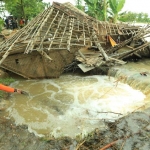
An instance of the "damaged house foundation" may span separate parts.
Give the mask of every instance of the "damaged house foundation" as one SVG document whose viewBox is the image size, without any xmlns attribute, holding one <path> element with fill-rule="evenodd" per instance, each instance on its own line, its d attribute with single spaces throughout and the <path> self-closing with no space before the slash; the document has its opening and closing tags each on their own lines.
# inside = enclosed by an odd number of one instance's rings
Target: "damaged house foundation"
<svg viewBox="0 0 150 150">
<path fill-rule="evenodd" d="M 2 42 L 0 49 L 0 67 L 6 70 L 10 71 L 23 77 L 28 79 L 43 78 L 55 78 L 60 76 L 64 71 L 67 66 L 71 66 L 72 62 L 76 61 L 79 68 L 84 72 L 86 72 L 95 68 L 108 67 L 116 65 L 122 65 L 126 63 L 126 59 L 133 57 L 141 58 L 150 56 L 150 50 L 149 45 L 150 43 L 145 40 L 145 37 L 148 37 L 150 32 L 150 26 L 146 25 L 145 27 L 137 26 L 129 24 L 121 23 L 117 23 L 117 24 L 99 21 L 89 16 L 72 5 L 73 4 L 68 3 L 60 4 L 62 3 L 53 2 L 53 5 L 41 13 L 24 27 L 11 37 Z"/>
</svg>

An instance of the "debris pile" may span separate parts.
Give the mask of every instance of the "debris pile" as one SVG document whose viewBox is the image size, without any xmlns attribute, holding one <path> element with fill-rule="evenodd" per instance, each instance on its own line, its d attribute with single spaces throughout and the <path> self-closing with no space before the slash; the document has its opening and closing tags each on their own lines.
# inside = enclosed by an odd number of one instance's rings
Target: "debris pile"
<svg viewBox="0 0 150 150">
<path fill-rule="evenodd" d="M 107 66 L 112 66 L 118 64 L 126 64 L 125 60 L 131 57 L 138 57 L 138 58 L 150 56 L 149 47 L 149 42 L 145 41 L 145 37 L 149 36 L 150 26 L 146 24 L 146 27 L 137 26 L 129 24 L 121 23 L 115 24 L 97 20 L 89 16 L 83 12 L 79 10 L 74 6 L 70 3 L 65 3 L 63 4 L 55 2 L 54 1 L 52 6 L 45 10 L 32 20 L 24 27 L 11 37 L 6 39 L 1 45 L 0 50 L 0 67 L 12 72 L 13 72 L 26 78 L 52 78 L 59 77 L 63 72 L 65 67 L 69 65 L 74 61 L 76 61 L 80 69 L 84 72 L 86 72 L 96 67 Z"/>
</svg>

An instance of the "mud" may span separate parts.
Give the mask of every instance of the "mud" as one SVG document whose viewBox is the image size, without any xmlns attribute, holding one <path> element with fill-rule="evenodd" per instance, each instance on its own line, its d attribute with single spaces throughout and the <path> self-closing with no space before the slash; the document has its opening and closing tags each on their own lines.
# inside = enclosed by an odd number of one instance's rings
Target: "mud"
<svg viewBox="0 0 150 150">
<path fill-rule="evenodd" d="M 36 137 L 33 133 L 29 133 L 28 128 L 26 125 L 16 126 L 14 122 L 8 119 L 7 119 L 3 116 L 0 117 L 0 149 L 3 150 L 78 150 L 98 150 L 104 146 L 114 141 L 116 141 L 114 145 L 113 145 L 108 149 L 113 150 L 119 149 L 126 150 L 149 150 L 150 148 L 150 108 L 149 108 L 142 112 L 138 111 L 134 112 L 127 116 L 118 120 L 119 121 L 113 122 L 105 122 L 108 126 L 107 130 L 105 131 L 96 130 L 89 134 L 86 138 L 82 139 L 72 139 L 68 137 L 63 137 L 59 139 L 52 138 L 48 139 L 47 137 L 47 139 Z M 1 110 L 0 113 L 3 111 L 5 110 Z"/>
<path fill-rule="evenodd" d="M 24 126 L 17 126 L 11 121 L 1 117 L 0 120 L 0 131 L 1 129 L 0 136 L 0 149 L 3 150 L 43 150 L 58 149 L 62 149 L 68 145 L 68 144 L 71 145 L 71 139 L 67 138 L 65 141 L 65 139 L 61 140 L 62 139 L 58 140 L 53 139 L 49 140 L 45 140 L 37 137 L 32 133 L 29 133 L 28 131 L 28 127 L 23 125 Z"/>
</svg>

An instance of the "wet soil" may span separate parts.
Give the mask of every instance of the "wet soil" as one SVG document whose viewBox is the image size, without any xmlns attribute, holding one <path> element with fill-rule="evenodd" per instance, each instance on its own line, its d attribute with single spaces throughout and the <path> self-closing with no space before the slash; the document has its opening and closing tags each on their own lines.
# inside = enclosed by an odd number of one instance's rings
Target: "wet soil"
<svg viewBox="0 0 150 150">
<path fill-rule="evenodd" d="M 0 131 L 1 129 L 0 136 L 0 149 L 3 150 L 45 150 L 60 149 L 64 149 L 69 143 L 69 145 L 72 143 L 70 138 L 70 141 L 69 138 L 61 140 L 57 140 L 53 139 L 51 140 L 47 140 L 37 137 L 32 133 L 29 133 L 28 131 L 28 127 L 24 125 L 20 126 L 16 126 L 12 121 L 4 119 L 5 118 L 0 118 Z"/>
<path fill-rule="evenodd" d="M 113 150 L 119 149 L 128 150 L 149 150 L 150 148 L 150 108 L 149 108 L 142 112 L 138 111 L 134 112 L 127 116 L 118 120 L 119 121 L 113 122 L 107 122 L 105 123 L 109 126 L 108 127 L 106 131 L 101 131 L 97 129 L 91 133 L 86 137 L 83 139 L 78 140 L 72 139 L 68 137 L 63 137 L 58 139 L 52 138 L 41 138 L 36 136 L 28 131 L 28 127 L 26 125 L 22 125 L 16 126 L 14 122 L 8 119 L 7 119 L 3 116 L 0 117 L 0 149 L 3 150 L 78 150 L 98 150 L 108 144 L 112 142 L 114 142 L 114 144 L 108 149 Z M 5 110 L 1 110 L 0 113 L 3 111 Z"/>
</svg>

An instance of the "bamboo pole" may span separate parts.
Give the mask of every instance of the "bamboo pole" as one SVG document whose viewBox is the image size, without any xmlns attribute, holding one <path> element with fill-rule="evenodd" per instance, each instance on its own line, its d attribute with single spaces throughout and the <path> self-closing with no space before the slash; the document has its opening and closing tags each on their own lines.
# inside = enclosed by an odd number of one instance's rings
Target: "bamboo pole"
<svg viewBox="0 0 150 150">
<path fill-rule="evenodd" d="M 64 15 L 64 13 L 63 13 L 61 18 L 58 24 L 57 29 L 56 29 L 54 34 L 52 38 L 54 39 L 58 30 L 61 23 L 63 19 Z M 48 50 L 50 50 L 51 46 L 53 42 L 54 41 L 51 41 L 49 46 Z M 57 14 L 53 20 L 49 28 L 50 28 L 52 24 L 56 18 L 58 14 Z"/>
<path fill-rule="evenodd" d="M 47 11 L 46 12 L 46 18 L 43 17 L 41 20 L 42 20 L 42 24 L 38 24 L 35 32 L 33 32 L 37 34 L 33 34 L 31 40 L 28 44 L 26 48 L 25 53 L 29 53 L 29 51 L 33 49 L 34 45 L 33 44 L 37 39 L 37 37 L 39 34 L 42 28 L 52 13 L 53 12 L 53 8 Z"/>
<path fill-rule="evenodd" d="M 70 42 L 71 44 L 70 40 L 71 42 L 72 33 L 74 25 L 74 18 L 71 18 L 70 21 L 69 26 L 69 30 L 67 44 L 67 50 L 70 51 Z"/>
<path fill-rule="evenodd" d="M 95 31 L 93 31 L 92 36 L 93 39 L 100 52 L 101 52 L 105 60 L 108 61 L 109 59 L 107 55 L 103 49 L 100 43 L 99 42 L 97 37 Z"/>
<path fill-rule="evenodd" d="M 59 45 L 59 49 L 61 47 L 62 41 L 66 32 L 67 27 L 69 19 L 69 15 L 67 18 L 67 19 L 64 29 L 62 35 Z"/>
<path fill-rule="evenodd" d="M 134 55 L 132 54 L 146 47 L 150 44 L 150 42 L 149 42 L 147 43 L 146 43 L 134 49 L 119 57 L 117 58 L 122 59 L 123 59 L 128 57 L 132 55 Z"/>
</svg>

